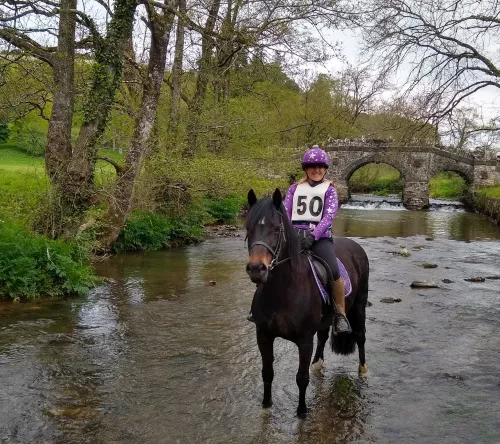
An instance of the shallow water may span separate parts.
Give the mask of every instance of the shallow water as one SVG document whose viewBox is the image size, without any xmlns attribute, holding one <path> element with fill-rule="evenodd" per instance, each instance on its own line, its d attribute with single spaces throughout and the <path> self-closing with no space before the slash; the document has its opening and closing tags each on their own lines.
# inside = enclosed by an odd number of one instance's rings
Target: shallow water
<svg viewBox="0 0 500 444">
<path fill-rule="evenodd" d="M 274 406 L 268 410 L 261 410 L 262 385 L 254 325 L 244 320 L 251 301 L 253 287 L 244 272 L 247 251 L 242 238 L 210 239 L 200 245 L 156 253 L 119 255 L 97 266 L 100 273 L 113 281 L 79 300 L 0 305 L 0 442 L 101 443 L 338 443 L 350 442 L 405 443 L 500 443 L 500 310 L 500 279 L 487 279 L 481 283 L 466 282 L 464 277 L 500 275 L 500 229 L 478 214 L 459 213 L 341 210 L 335 224 L 336 233 L 354 237 L 366 250 L 371 262 L 370 300 L 373 306 L 367 308 L 367 379 L 357 376 L 357 356 L 341 357 L 326 352 L 324 375 L 312 375 L 308 392 L 309 418 L 303 422 L 294 416 L 299 394 L 295 382 L 298 354 L 293 344 L 277 339 L 275 349 Z M 427 278 L 441 284 L 439 289 L 410 289 L 410 282 Z M 384 297 L 402 298 L 400 303 L 386 304 L 379 302 Z M 404 245 L 412 255 L 406 259 L 395 253 Z M 434 269 L 422 269 L 424 261 L 439 265 Z"/>
</svg>

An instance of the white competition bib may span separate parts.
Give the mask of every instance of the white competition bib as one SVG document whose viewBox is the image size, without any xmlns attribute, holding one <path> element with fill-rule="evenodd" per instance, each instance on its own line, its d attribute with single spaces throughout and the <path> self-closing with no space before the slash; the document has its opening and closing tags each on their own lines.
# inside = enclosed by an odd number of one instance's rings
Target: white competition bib
<svg viewBox="0 0 500 444">
<path fill-rule="evenodd" d="M 292 217 L 292 222 L 313 222 L 317 223 L 321 221 L 323 213 L 325 198 L 326 193 L 330 185 L 330 181 L 326 181 L 321 184 L 314 187 L 310 186 L 308 182 L 297 185 L 293 198 Z"/>
</svg>

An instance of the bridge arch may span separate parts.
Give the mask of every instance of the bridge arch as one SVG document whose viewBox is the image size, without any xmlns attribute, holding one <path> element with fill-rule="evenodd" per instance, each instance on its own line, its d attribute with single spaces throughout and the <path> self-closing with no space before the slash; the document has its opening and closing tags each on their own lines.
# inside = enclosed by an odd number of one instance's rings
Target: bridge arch
<svg viewBox="0 0 500 444">
<path fill-rule="evenodd" d="M 401 162 L 395 161 L 395 159 L 391 159 L 383 158 L 380 155 L 376 154 L 375 155 L 365 156 L 354 161 L 343 167 L 340 172 L 340 179 L 348 183 L 352 175 L 360 168 L 368 164 L 374 163 L 377 164 L 385 164 L 390 166 L 396 169 L 401 175 L 404 181 L 408 174 L 407 171 L 407 167 Z"/>
<path fill-rule="evenodd" d="M 429 175 L 428 179 L 431 179 L 438 174 L 444 172 L 450 172 L 455 173 L 462 177 L 468 186 L 474 185 L 474 173 L 472 168 L 469 169 L 458 164 L 454 165 L 445 166 L 437 168 L 433 168 L 429 170 Z"/>
</svg>

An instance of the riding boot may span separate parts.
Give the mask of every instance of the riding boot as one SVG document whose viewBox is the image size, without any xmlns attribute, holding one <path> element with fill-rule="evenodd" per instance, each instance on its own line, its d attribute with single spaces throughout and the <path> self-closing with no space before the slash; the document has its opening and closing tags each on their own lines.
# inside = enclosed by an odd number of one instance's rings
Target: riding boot
<svg viewBox="0 0 500 444">
<path fill-rule="evenodd" d="M 333 282 L 333 287 L 334 299 L 337 309 L 334 320 L 334 334 L 347 334 L 352 332 L 351 327 L 345 313 L 345 293 L 344 282 L 341 277 Z"/>
</svg>

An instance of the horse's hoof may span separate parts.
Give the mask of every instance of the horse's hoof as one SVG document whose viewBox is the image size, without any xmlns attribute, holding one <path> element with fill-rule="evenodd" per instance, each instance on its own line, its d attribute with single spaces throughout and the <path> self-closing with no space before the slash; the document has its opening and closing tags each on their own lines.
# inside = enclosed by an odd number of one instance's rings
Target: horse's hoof
<svg viewBox="0 0 500 444">
<path fill-rule="evenodd" d="M 305 408 L 297 408 L 297 417 L 300 419 L 306 419 L 307 417 L 308 411 L 307 407 L 303 407 Z"/>
<path fill-rule="evenodd" d="M 317 362 L 313 363 L 312 363 L 311 367 L 311 371 L 313 372 L 317 372 L 322 373 L 323 363 L 324 362 L 323 359 L 319 359 Z"/>
<path fill-rule="evenodd" d="M 363 365 L 359 364 L 359 375 L 365 377 L 363 376 L 367 376 L 368 372 L 368 367 L 366 363 Z"/>
<path fill-rule="evenodd" d="M 262 402 L 262 408 L 267 409 L 271 407 L 272 407 L 273 403 L 274 402 L 271 401 L 267 402 Z"/>
</svg>

